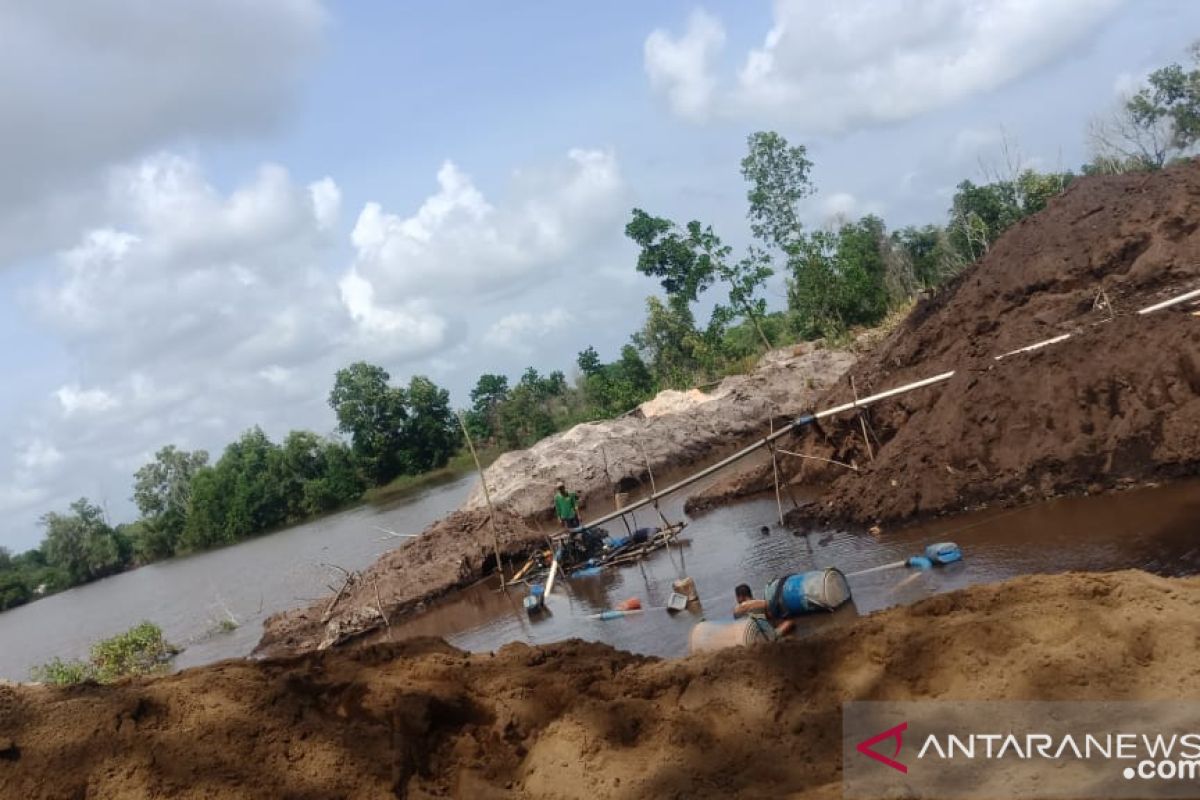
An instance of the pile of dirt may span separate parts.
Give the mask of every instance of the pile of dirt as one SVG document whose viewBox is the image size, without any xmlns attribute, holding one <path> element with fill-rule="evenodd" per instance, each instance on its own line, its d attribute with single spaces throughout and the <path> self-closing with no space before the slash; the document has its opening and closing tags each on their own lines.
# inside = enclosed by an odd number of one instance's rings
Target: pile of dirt
<svg viewBox="0 0 1200 800">
<path fill-rule="evenodd" d="M 815 399 L 844 373 L 856 357 L 850 353 L 807 344 L 766 354 L 752 373 L 727 378 L 709 395 L 696 392 L 664 394 L 647 403 L 651 414 L 583 424 L 540 441 L 528 450 L 510 452 L 500 457 L 485 473 L 494 504 L 527 519 L 548 518 L 555 484 L 563 479 L 584 503 L 610 504 L 615 491 L 645 493 L 649 488 L 646 461 L 657 476 L 711 461 L 766 433 L 770 419 L 786 420 L 813 406 Z M 481 488 L 477 485 L 462 508 L 475 511 L 486 507 Z"/>
<path fill-rule="evenodd" d="M 790 448 L 861 467 L 857 473 L 821 462 L 784 459 L 788 477 L 798 483 L 829 484 L 818 517 L 867 524 L 952 512 L 987 504 L 1034 501 L 1065 493 L 1093 492 L 1200 473 L 1200 317 L 1186 304 L 1141 317 L 1136 310 L 1200 287 L 1200 163 L 1189 162 L 1158 173 L 1080 179 L 1040 213 L 1012 227 L 981 261 L 935 297 L 921 302 L 891 336 L 851 370 L 860 397 L 955 369 L 951 381 L 874 405 L 867 414 L 875 457 L 867 452 L 858 420 L 852 414 L 826 421 Z M 697 504 L 771 486 L 770 472 L 760 468 L 730 477 Z M 823 409 L 852 399 L 847 379 L 819 399 Z M 1063 334 L 1073 335 L 1066 341 L 996 361 L 994 357 Z"/>
<path fill-rule="evenodd" d="M 1030 577 L 934 597 L 910 607 L 893 609 L 799 641 L 672 661 L 636 657 L 599 644 L 509 645 L 495 654 L 466 654 L 433 639 L 323 652 L 284 660 L 224 662 L 157 679 L 137 679 L 107 687 L 0 686 L 0 796 L 9 797 L 350 798 L 451 796 L 476 798 L 841 797 L 841 703 L 850 700 L 986 700 L 1182 699 L 1200 693 L 1193 643 L 1200 635 L 1200 580 L 1161 579 L 1142 572 Z"/>
<path fill-rule="evenodd" d="M 264 622 L 264 633 L 254 653 L 260 656 L 276 656 L 332 647 L 388 626 L 392 620 L 423 607 L 426 602 L 471 584 L 496 570 L 492 530 L 487 512 L 456 512 L 430 525 L 420 536 L 383 555 L 364 572 L 346 575 L 341 590 L 306 607 L 274 614 Z M 496 512 L 495 537 L 505 566 L 546 542 L 546 535 L 520 518 L 505 512 Z"/>
</svg>

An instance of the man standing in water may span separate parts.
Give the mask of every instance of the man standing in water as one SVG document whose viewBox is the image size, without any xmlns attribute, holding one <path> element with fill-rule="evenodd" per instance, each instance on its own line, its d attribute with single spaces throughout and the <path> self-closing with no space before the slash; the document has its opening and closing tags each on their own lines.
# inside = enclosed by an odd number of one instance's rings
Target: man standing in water
<svg viewBox="0 0 1200 800">
<path fill-rule="evenodd" d="M 559 480 L 554 498 L 555 514 L 566 529 L 574 529 L 580 527 L 580 521 L 578 515 L 578 495 L 574 492 L 568 493 L 564 482 Z"/>
</svg>

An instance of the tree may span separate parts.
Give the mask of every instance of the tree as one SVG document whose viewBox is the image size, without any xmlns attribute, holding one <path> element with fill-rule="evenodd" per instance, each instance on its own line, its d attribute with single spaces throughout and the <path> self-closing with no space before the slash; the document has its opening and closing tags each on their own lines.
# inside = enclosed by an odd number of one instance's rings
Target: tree
<svg viewBox="0 0 1200 800">
<path fill-rule="evenodd" d="M 70 505 L 70 514 L 49 512 L 40 519 L 46 533 L 42 544 L 48 564 L 63 571 L 71 585 L 76 585 L 103 577 L 126 567 L 129 554 L 129 544 L 121 540 L 105 521 L 102 509 L 81 498 Z"/>
<path fill-rule="evenodd" d="M 1006 229 L 1021 219 L 1044 209 L 1050 198 L 1062 192 L 1075 177 L 1071 172 L 1053 173 L 1041 173 L 1026 168 L 1010 178 L 999 179 L 985 185 L 977 185 L 966 179 L 958 185 L 951 207 L 950 239 L 955 249 L 969 262 L 981 258 Z"/>
<path fill-rule="evenodd" d="M 888 310 L 887 265 L 884 248 L 888 245 L 882 220 L 869 215 L 855 223 L 846 224 L 836 231 L 817 231 L 798 240 L 789 259 L 792 275 L 789 287 L 789 304 L 799 319 L 801 336 L 827 336 L 836 334 L 855 325 L 872 325 L 880 321 Z"/>
<path fill-rule="evenodd" d="M 444 466 L 462 445 L 461 431 L 450 407 L 448 391 L 439 387 L 426 377 L 416 375 L 411 379 L 407 392 L 409 411 L 404 430 L 404 438 L 406 445 L 406 464 L 408 472 L 424 472 Z"/>
<path fill-rule="evenodd" d="M 814 193 L 809 177 L 812 164 L 803 145 L 790 146 L 785 138 L 775 132 L 760 132 L 750 134 L 747 140 L 748 153 L 741 162 L 741 173 L 749 185 L 747 196 L 752 233 L 758 240 L 786 252 L 797 242 L 802 232 L 798 208 L 799 202 Z"/>
<path fill-rule="evenodd" d="M 168 557 L 174 554 L 176 544 L 183 531 L 191 501 L 191 482 L 196 472 L 208 463 L 208 453 L 200 449 L 190 453 L 169 445 L 156 452 L 154 461 L 143 466 L 135 474 L 133 500 L 149 524 L 140 530 L 137 538 L 139 558 L 146 561 Z"/>
<path fill-rule="evenodd" d="M 669 220 L 650 216 L 642 210 L 635 208 L 632 213 L 633 219 L 626 225 L 625 234 L 641 248 L 636 269 L 646 275 L 658 278 L 664 290 L 673 303 L 685 305 L 696 301 L 701 293 L 711 285 L 717 272 L 717 262 L 730 253 L 710 227 L 703 226 L 697 221 L 690 221 L 684 230 Z"/>
<path fill-rule="evenodd" d="M 376 485 L 388 482 L 404 471 L 404 429 L 407 418 L 406 400 L 403 390 L 389 386 L 390 375 L 383 368 L 362 362 L 358 362 L 337 372 L 329 402 L 336 414 L 340 431 L 350 436 L 353 451 L 364 471 Z"/>
<path fill-rule="evenodd" d="M 507 376 L 489 373 L 480 376 L 470 394 L 472 406 L 465 415 L 468 429 L 473 437 L 482 440 L 490 440 L 496 437 L 499 425 L 499 409 L 509 396 L 509 385 Z"/>
<path fill-rule="evenodd" d="M 732 306 L 745 316 L 754 327 L 767 350 L 773 345 L 763 328 L 761 321 L 766 313 L 766 301 L 758 295 L 774 272 L 770 265 L 770 258 L 765 252 L 751 246 L 746 257 L 734 264 L 729 264 L 723 260 L 718 262 L 718 275 L 729 284 L 729 300 Z"/>
<path fill-rule="evenodd" d="M 695 326 L 694 318 L 686 305 L 664 304 L 658 297 L 647 297 L 647 316 L 642 330 L 633 335 L 633 342 L 641 353 L 645 355 L 651 369 L 660 384 L 677 387 L 690 385 L 692 377 L 701 366 L 697 351 L 701 337 Z"/>
<path fill-rule="evenodd" d="M 1157 69 L 1148 76 L 1144 87 L 1123 102 L 1109 118 L 1094 120 L 1089 129 L 1089 139 L 1093 154 L 1093 162 L 1086 171 L 1093 172 L 1117 172 L 1142 169 L 1160 169 L 1171 159 L 1188 155 L 1200 139 L 1200 42 L 1188 48 L 1194 66 L 1190 70 L 1176 63 Z"/>
</svg>

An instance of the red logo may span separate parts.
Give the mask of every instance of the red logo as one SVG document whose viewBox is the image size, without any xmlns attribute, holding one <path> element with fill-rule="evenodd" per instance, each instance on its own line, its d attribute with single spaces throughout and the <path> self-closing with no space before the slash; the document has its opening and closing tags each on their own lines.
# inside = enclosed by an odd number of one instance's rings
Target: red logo
<svg viewBox="0 0 1200 800">
<path fill-rule="evenodd" d="M 908 723 L 904 722 L 857 744 L 855 749 L 862 754 L 902 773 L 907 774 L 907 766 L 894 759 L 900 754 L 903 733 L 908 727 Z M 882 754 L 872 749 L 874 745 L 890 739 L 895 739 L 895 748 L 890 757 Z"/>
</svg>

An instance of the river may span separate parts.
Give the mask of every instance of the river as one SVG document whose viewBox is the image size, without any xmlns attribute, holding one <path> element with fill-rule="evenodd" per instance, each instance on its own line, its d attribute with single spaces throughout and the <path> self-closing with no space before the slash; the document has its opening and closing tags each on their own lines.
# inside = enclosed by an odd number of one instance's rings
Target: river
<svg viewBox="0 0 1200 800">
<path fill-rule="evenodd" d="M 684 532 L 688 545 L 657 553 L 642 564 L 563 582 L 549 603 L 550 612 L 532 620 L 520 607 L 523 586 L 504 593 L 488 582 L 447 598 L 424 613 L 393 626 L 390 636 L 436 635 L 469 650 L 492 650 L 514 639 L 542 643 L 573 637 L 600 640 L 631 651 L 664 656 L 684 655 L 690 629 L 699 617 L 728 617 L 734 584 L 746 582 L 756 589 L 781 573 L 831 566 L 850 572 L 902 559 L 939 540 L 954 540 L 963 547 L 964 562 L 924 572 L 890 570 L 853 579 L 854 605 L 841 613 L 804 622 L 807 630 L 941 592 L 1029 573 L 1137 568 L 1171 576 L 1200 574 L 1200 481 L 1189 482 L 1095 497 L 1064 498 L 1021 509 L 981 512 L 870 536 L 833 530 L 799 536 L 778 527 L 775 499 L 755 500 L 722 508 L 691 521 Z M 0 678 L 26 680 L 31 666 L 59 657 L 85 657 L 90 644 L 148 618 L 161 626 L 170 640 L 187 646 L 175 663 L 181 668 L 248 654 L 257 642 L 266 616 L 324 595 L 339 578 L 332 564 L 350 570 L 363 568 L 395 543 L 376 528 L 414 534 L 461 504 L 474 478 L 467 477 L 382 508 L 364 506 L 223 549 L 154 565 L 71 590 L 0 615 Z M 702 606 L 673 616 L 664 610 L 672 580 L 685 573 L 696 580 Z M 637 596 L 648 609 L 641 614 L 606 622 L 587 618 L 622 599 Z M 682 496 L 662 507 L 669 519 L 681 518 Z M 218 631 L 218 622 L 231 613 L 241 625 L 231 632 Z M 650 513 L 642 511 L 637 522 L 650 525 Z"/>
<path fill-rule="evenodd" d="M 262 634 L 262 621 L 272 613 L 303 604 L 328 593 L 327 584 L 341 581 L 331 564 L 349 570 L 363 569 L 397 543 L 375 527 L 402 533 L 416 533 L 459 506 L 475 478 L 468 476 L 381 507 L 363 506 L 216 550 L 157 563 L 44 598 L 0 615 L 0 679 L 28 680 L 30 668 L 54 658 L 85 658 L 92 643 L 125 630 L 145 619 L 160 625 L 169 641 L 186 647 L 175 662 L 181 668 L 250 653 Z M 232 613 L 240 627 L 222 632 L 217 625 Z"/>
</svg>

